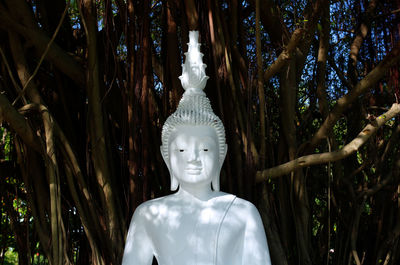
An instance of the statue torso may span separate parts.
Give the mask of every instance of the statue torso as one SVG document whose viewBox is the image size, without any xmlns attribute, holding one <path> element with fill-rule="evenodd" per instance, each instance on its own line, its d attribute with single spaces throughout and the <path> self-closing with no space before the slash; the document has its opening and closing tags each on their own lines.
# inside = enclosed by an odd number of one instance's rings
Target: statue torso
<svg viewBox="0 0 400 265">
<path fill-rule="evenodd" d="M 242 264 L 241 256 L 248 209 L 254 206 L 250 203 L 232 195 L 221 192 L 215 197 L 207 201 L 193 200 L 175 194 L 146 202 L 140 206 L 141 216 L 145 219 L 144 228 L 152 243 L 154 254 L 158 261 L 159 265 L 180 265 L 197 264 L 201 265 L 222 264 Z"/>
</svg>

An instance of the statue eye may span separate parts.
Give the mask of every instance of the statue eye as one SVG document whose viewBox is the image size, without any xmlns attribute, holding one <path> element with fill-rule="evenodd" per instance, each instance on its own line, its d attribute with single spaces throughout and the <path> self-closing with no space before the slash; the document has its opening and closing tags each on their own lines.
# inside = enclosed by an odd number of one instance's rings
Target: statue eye
<svg viewBox="0 0 400 265">
<path fill-rule="evenodd" d="M 209 150 L 207 149 L 202 149 L 206 152 Z"/>
<path fill-rule="evenodd" d="M 179 149 L 179 152 L 184 152 L 184 149 Z"/>
</svg>

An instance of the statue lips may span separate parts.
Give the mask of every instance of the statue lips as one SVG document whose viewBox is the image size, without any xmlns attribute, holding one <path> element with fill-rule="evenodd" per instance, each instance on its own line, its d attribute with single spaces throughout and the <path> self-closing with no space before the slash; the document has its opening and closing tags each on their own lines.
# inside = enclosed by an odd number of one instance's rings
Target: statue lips
<svg viewBox="0 0 400 265">
<path fill-rule="evenodd" d="M 186 173 L 192 175 L 200 175 L 202 171 L 202 167 L 194 167 L 188 166 L 190 167 L 186 167 L 185 170 Z"/>
</svg>

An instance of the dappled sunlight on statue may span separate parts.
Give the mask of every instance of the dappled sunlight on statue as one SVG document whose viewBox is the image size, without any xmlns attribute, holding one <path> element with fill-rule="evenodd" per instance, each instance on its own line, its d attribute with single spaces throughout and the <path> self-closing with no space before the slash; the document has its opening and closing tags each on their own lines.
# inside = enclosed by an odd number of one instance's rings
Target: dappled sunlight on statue
<svg viewBox="0 0 400 265">
<path fill-rule="evenodd" d="M 137 208 L 131 222 L 126 242 L 122 265 L 150 265 L 155 256 L 159 265 L 213 265 L 217 264 L 234 265 L 244 264 L 253 265 L 271 265 L 269 251 L 261 218 L 255 206 L 249 202 L 230 194 L 219 191 L 219 181 L 221 168 L 227 152 L 224 127 L 220 119 L 213 113 L 209 100 L 202 90 L 205 86 L 207 79 L 198 41 L 198 32 L 190 32 L 189 48 L 180 78 L 185 91 L 177 109 L 166 121 L 163 127 L 161 153 L 169 170 L 171 178 L 171 191 L 179 190 L 174 194 L 145 202 Z"/>
</svg>

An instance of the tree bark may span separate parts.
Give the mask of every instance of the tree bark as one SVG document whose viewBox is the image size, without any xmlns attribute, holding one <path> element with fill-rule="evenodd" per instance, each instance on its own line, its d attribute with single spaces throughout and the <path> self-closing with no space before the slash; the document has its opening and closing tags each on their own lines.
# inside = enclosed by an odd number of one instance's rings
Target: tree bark
<svg viewBox="0 0 400 265">
<path fill-rule="evenodd" d="M 32 130 L 27 120 L 20 114 L 18 112 L 11 104 L 6 97 L 6 96 L 0 93 L 0 120 L 3 120 L 7 122 L 23 140 L 24 142 L 38 153 L 42 153 L 42 148 L 39 141 L 37 136 Z"/>
<path fill-rule="evenodd" d="M 265 167 L 266 151 L 266 144 L 265 107 L 265 95 L 264 90 L 263 69 L 261 43 L 260 17 L 260 0 L 256 0 L 256 46 L 257 68 L 257 83 L 259 103 L 260 133 L 260 150 L 259 154 L 260 160 L 260 167 L 263 168 Z"/>
<path fill-rule="evenodd" d="M 317 94 L 320 113 L 321 113 L 324 120 L 327 116 L 329 111 L 328 100 L 328 96 L 326 90 L 326 83 L 325 85 L 326 80 L 325 75 L 326 77 L 326 69 L 327 59 L 329 47 L 330 15 L 329 10 L 329 5 L 325 5 L 323 8 L 323 13 L 321 16 L 321 21 L 320 28 L 318 28 L 319 38 L 319 43 L 317 63 L 317 71 L 316 75 L 317 81 Z"/>
<path fill-rule="evenodd" d="M 185 6 L 186 16 L 188 18 L 188 22 L 189 30 L 199 30 L 198 21 L 198 13 L 196 9 L 195 0 L 184 0 L 186 1 L 181 1 L 183 2 Z"/>
<path fill-rule="evenodd" d="M 89 114 L 89 131 L 91 147 L 91 155 L 94 169 L 101 197 L 102 204 L 105 210 L 107 230 L 110 241 L 104 242 L 109 246 L 104 249 L 108 254 L 105 260 L 110 259 L 111 263 L 119 263 L 123 247 L 123 238 L 121 232 L 121 221 L 120 206 L 114 193 L 112 183 L 112 177 L 109 164 L 111 160 L 108 155 L 105 130 L 106 126 L 103 115 L 103 110 L 101 98 L 101 92 L 97 36 L 97 18 L 95 4 L 93 0 L 82 0 L 83 10 L 81 10 L 85 28 L 88 51 L 87 82 Z"/>
<path fill-rule="evenodd" d="M 176 12 L 176 8 L 177 8 L 175 0 L 167 0 L 165 6 L 166 17 L 167 21 L 166 26 L 167 28 L 165 37 L 167 45 L 165 53 L 166 59 L 164 67 L 166 70 L 166 77 L 164 85 L 170 88 L 170 93 L 171 95 L 169 104 L 171 109 L 175 109 L 178 104 L 183 91 L 182 87 L 178 78 L 180 74 L 179 71 L 181 67 L 180 58 L 180 53 L 178 49 L 178 37 L 177 33 Z M 190 1 L 184 4 L 190 5 L 190 12 L 195 12 L 194 6 L 192 7 Z M 188 17 L 189 21 L 193 23 L 194 16 L 198 13 L 194 13 L 192 17 Z"/>
</svg>

